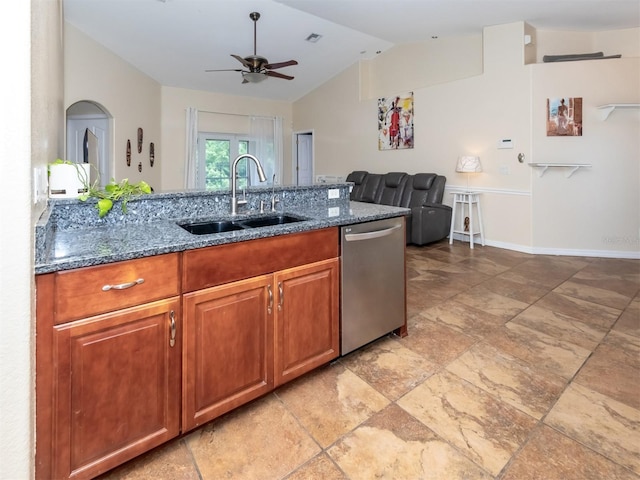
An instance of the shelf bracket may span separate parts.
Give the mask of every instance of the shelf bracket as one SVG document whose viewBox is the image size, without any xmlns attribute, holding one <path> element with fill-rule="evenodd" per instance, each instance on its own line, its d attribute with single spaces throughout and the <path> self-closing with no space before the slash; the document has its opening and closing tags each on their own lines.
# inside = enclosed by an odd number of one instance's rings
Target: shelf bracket
<svg viewBox="0 0 640 480">
<path fill-rule="evenodd" d="M 565 173 L 565 177 L 568 178 L 570 178 L 575 172 L 581 168 L 580 164 L 576 166 L 572 167 L 570 170 Z"/>
<path fill-rule="evenodd" d="M 607 120 L 610 114 L 615 110 L 616 106 L 614 105 L 606 105 L 604 106 L 598 107 L 601 111 L 601 120 L 605 121 L 606 120 Z"/>
<path fill-rule="evenodd" d="M 550 167 L 547 165 L 540 167 L 542 169 L 538 171 L 538 176 L 541 177 L 543 176 L 548 169 Z"/>
</svg>

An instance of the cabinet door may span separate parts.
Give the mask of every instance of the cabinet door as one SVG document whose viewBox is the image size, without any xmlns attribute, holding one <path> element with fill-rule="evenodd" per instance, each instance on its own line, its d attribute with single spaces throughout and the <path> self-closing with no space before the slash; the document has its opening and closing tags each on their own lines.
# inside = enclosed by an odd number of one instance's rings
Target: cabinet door
<svg viewBox="0 0 640 480">
<path fill-rule="evenodd" d="M 275 386 L 281 385 L 339 356 L 339 314 L 338 259 L 331 259 L 300 267 L 289 269 L 275 274 L 276 299 L 275 320 L 276 343 L 275 356 Z"/>
<path fill-rule="evenodd" d="M 273 304 L 272 275 L 266 275 L 183 295 L 185 318 L 184 332 L 185 336 L 183 374 L 183 431 L 187 431 L 270 391 L 273 387 L 273 323 L 271 310 Z"/>
<path fill-rule="evenodd" d="M 91 478 L 179 435 L 180 364 L 181 356 L 179 320 L 180 306 L 179 297 L 170 299 L 156 302 L 55 327 L 53 335 L 55 384 L 54 389 L 54 441 L 53 466 L 54 478 Z"/>
</svg>

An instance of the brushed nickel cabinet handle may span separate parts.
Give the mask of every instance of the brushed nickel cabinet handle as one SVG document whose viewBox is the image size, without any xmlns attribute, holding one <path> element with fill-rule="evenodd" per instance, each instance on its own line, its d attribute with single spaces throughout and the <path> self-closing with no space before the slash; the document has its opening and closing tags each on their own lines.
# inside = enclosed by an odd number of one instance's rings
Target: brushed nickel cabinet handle
<svg viewBox="0 0 640 480">
<path fill-rule="evenodd" d="M 174 347 L 175 345 L 176 331 L 176 327 L 175 314 L 173 310 L 171 310 L 169 315 L 170 319 L 170 347 Z"/>
<path fill-rule="evenodd" d="M 279 297 L 278 306 L 278 310 L 281 311 L 283 306 L 284 298 L 284 292 L 282 284 L 282 282 L 278 282 L 278 289 Z"/>
<path fill-rule="evenodd" d="M 269 296 L 268 313 L 270 314 L 272 313 L 273 301 L 273 292 L 271 286 L 272 285 L 267 285 L 268 294 Z"/>
<path fill-rule="evenodd" d="M 102 287 L 102 291 L 117 290 L 122 290 L 130 288 L 140 284 L 144 283 L 144 278 L 140 278 L 135 281 L 121 284 L 111 285 L 107 284 Z"/>
</svg>

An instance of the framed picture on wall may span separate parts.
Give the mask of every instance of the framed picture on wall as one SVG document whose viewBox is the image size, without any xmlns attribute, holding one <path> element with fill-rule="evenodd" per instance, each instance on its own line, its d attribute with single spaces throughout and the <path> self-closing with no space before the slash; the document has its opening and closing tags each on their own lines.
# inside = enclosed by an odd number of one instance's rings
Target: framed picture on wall
<svg viewBox="0 0 640 480">
<path fill-rule="evenodd" d="M 378 99 L 378 150 L 388 150 L 409 149 L 414 147 L 414 137 L 413 118 L 414 114 L 413 91 L 408 93 L 391 97 Z"/>
<path fill-rule="evenodd" d="M 547 136 L 582 136 L 582 98 L 578 97 L 560 97 L 556 98 L 547 98 L 547 110 L 546 126 Z"/>
</svg>

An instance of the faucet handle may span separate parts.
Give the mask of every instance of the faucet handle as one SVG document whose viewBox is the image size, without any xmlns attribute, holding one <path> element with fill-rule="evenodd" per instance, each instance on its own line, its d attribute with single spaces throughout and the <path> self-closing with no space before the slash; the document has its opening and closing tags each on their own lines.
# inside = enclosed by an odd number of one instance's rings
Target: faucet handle
<svg viewBox="0 0 640 480">
<path fill-rule="evenodd" d="M 273 195 L 271 199 L 271 211 L 274 212 L 276 211 L 276 204 L 280 202 L 280 201 L 277 195 Z"/>
</svg>

